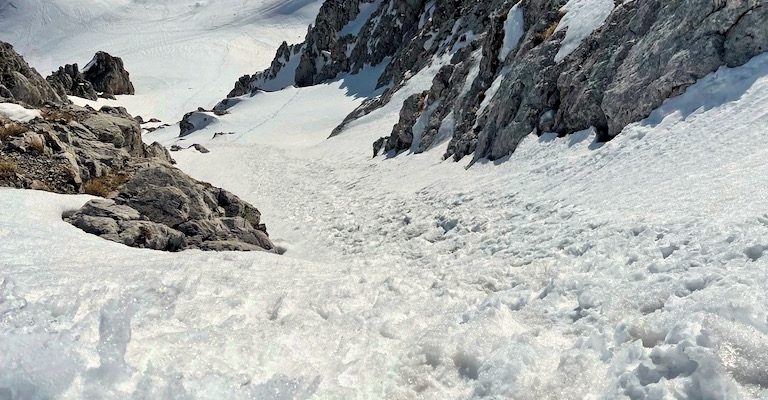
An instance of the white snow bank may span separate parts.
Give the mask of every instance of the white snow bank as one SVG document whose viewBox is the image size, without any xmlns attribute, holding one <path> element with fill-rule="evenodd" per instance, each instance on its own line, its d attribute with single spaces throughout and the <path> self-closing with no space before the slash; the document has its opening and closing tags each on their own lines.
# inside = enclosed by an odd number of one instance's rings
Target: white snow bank
<svg viewBox="0 0 768 400">
<path fill-rule="evenodd" d="M 0 103 L 0 115 L 6 118 L 16 122 L 23 122 L 25 123 L 41 117 L 41 113 L 40 110 L 32 109 L 27 109 L 17 104 L 11 103 Z"/>
<path fill-rule="evenodd" d="M 567 4 L 561 8 L 561 12 L 566 12 L 555 31 L 556 32 L 567 29 L 566 36 L 561 43 L 561 47 L 555 57 L 555 61 L 560 62 L 575 50 L 581 43 L 586 38 L 593 32 L 602 26 L 615 7 L 614 0 L 570 0 Z"/>
<path fill-rule="evenodd" d="M 499 58 L 502 62 L 506 59 L 509 53 L 516 49 L 524 33 L 524 12 L 521 3 L 516 3 L 510 10 L 506 19 L 504 28 L 505 34 L 502 47 L 500 51 Z"/>
<path fill-rule="evenodd" d="M 560 139 L 553 135 L 527 137 L 511 159 L 501 165 L 477 164 L 466 172 L 462 164 L 439 161 L 440 148 L 426 154 L 370 159 L 370 142 L 389 133 L 398 116 L 399 107 L 385 107 L 354 123 L 341 136 L 298 149 L 254 141 L 211 143 L 209 157 L 180 153 L 178 163 L 195 176 L 228 187 L 261 207 L 274 236 L 287 240 L 290 255 L 320 260 L 332 266 L 348 262 L 350 274 L 361 274 L 360 286 L 378 282 L 374 301 L 364 289 L 346 285 L 333 292 L 371 300 L 369 310 L 344 308 L 345 319 L 362 318 L 370 329 L 344 333 L 353 346 L 342 351 L 354 364 L 319 386 L 317 398 L 338 397 L 339 387 L 361 390 L 346 397 L 449 399 L 549 398 L 566 392 L 568 398 L 622 398 L 624 392 L 647 398 L 760 398 L 768 395 L 762 385 L 768 351 L 768 196 L 755 188 L 768 187 L 768 154 L 762 127 L 768 125 L 768 77 L 762 68 L 767 56 L 759 57 L 742 68 L 720 70 L 688 89 L 684 113 L 664 111 L 659 124 L 633 124 L 608 144 L 597 144 L 592 129 Z M 415 75 L 410 84 L 394 96 L 395 103 L 427 86 L 433 67 Z M 700 95 L 717 86 L 742 88 L 715 105 Z M 297 104 L 289 104 L 275 117 L 288 134 Z M 344 104 L 340 91 L 318 93 L 325 102 Z M 253 129 L 249 137 L 268 135 L 271 127 Z M 296 333 L 288 326 L 280 337 Z"/>
</svg>

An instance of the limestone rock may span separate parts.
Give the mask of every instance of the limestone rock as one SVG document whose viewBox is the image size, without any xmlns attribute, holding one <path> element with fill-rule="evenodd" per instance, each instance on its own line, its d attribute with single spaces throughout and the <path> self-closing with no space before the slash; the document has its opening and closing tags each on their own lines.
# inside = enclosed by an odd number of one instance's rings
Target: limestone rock
<svg viewBox="0 0 768 400">
<path fill-rule="evenodd" d="M 84 231 L 128 246 L 168 251 L 179 251 L 185 247 L 185 238 L 182 233 L 159 223 L 144 220 L 139 212 L 129 207 L 118 205 L 110 200 L 92 200 L 80 209 L 65 217 L 68 222 Z"/>
<path fill-rule="evenodd" d="M 193 179 L 171 165 L 173 161 L 168 150 L 158 143 L 144 145 L 140 123 L 123 108 L 104 106 L 100 110 L 49 101 L 41 107 L 41 117 L 17 124 L 12 133 L 0 141 L 0 158 L 4 165 L 0 180 L 0 186 L 53 191 L 60 193 L 86 193 L 110 199 L 93 200 L 78 210 L 63 216 L 67 221 L 89 233 L 129 246 L 169 251 L 197 248 L 205 250 L 276 251 L 260 221 L 261 214 L 257 209 L 231 193 Z M 0 54 L 0 65 L 4 66 L 22 59 L 11 50 Z M 7 98 L 7 102 L 20 103 L 17 98 Z M 199 145 L 197 151 L 205 151 Z M 43 85 L 51 86 L 42 79 Z"/>
<path fill-rule="evenodd" d="M 92 85 L 82 74 L 77 64 L 67 64 L 51 74 L 46 79 L 56 90 L 60 97 L 64 98 L 68 95 L 84 98 L 91 100 L 98 100 L 98 95 Z"/>
<path fill-rule="evenodd" d="M 383 145 L 386 150 L 421 152 L 448 139 L 445 157 L 459 160 L 471 154 L 473 162 L 483 158 L 495 160 L 512 154 L 525 136 L 550 131 L 565 135 L 595 126 L 600 140 L 610 140 L 626 126 L 644 118 L 667 98 L 681 94 L 688 86 L 722 66 L 738 66 L 768 49 L 768 11 L 763 0 L 680 0 L 616 1 L 604 20 L 565 57 L 558 56 L 569 28 L 559 29 L 563 17 L 566 0 L 484 0 L 379 2 L 375 7 L 370 0 L 326 1 L 302 43 L 282 45 L 269 69 L 240 79 L 230 96 L 280 89 L 286 85 L 309 86 L 360 71 L 367 65 L 379 65 L 384 59 L 388 61 L 377 82 L 379 87 L 389 86 L 382 94 L 364 101 L 330 135 L 341 135 L 348 124 L 391 101 L 393 93 L 403 87 L 414 74 L 438 62 L 443 64 L 427 93 L 415 94 L 404 101 L 399 121 Z M 513 6 L 521 13 L 522 33 L 518 44 L 505 44 L 507 19 Z M 382 142 L 374 143 L 374 155 L 379 154 Z M 377 7 L 364 16 L 360 10 Z"/>
<path fill-rule="evenodd" d="M 99 51 L 95 55 L 91 61 L 83 68 L 83 74 L 87 81 L 91 82 L 96 91 L 114 95 L 131 95 L 135 94 L 135 89 L 130 79 L 130 75 L 125 69 L 122 58 L 114 57 L 105 52 Z"/>
<path fill-rule="evenodd" d="M 20 55 L 18 55 L 10 44 L 0 41 L 0 96 L 10 99 L 14 99 L 33 106 L 39 106 L 47 102 L 61 103 L 65 101 L 57 94 L 55 89 L 33 68 L 28 65 Z"/>
</svg>

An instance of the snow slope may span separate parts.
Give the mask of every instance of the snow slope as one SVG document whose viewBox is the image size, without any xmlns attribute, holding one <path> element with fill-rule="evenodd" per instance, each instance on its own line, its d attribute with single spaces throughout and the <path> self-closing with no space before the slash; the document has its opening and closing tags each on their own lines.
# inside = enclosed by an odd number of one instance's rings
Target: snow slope
<svg viewBox="0 0 768 400">
<path fill-rule="evenodd" d="M 768 172 L 763 132 L 768 123 L 768 54 L 736 69 L 722 69 L 668 102 L 644 122 L 632 125 L 609 144 L 596 144 L 589 130 L 566 138 L 528 138 L 512 158 L 498 165 L 438 163 L 434 154 L 406 155 L 370 160 L 368 144 L 397 121 L 399 101 L 428 85 L 439 65 L 417 74 L 389 105 L 353 123 L 346 134 L 325 141 L 330 128 L 358 103 L 340 83 L 256 95 L 204 130 L 179 143 L 202 143 L 213 151 L 207 155 L 188 150 L 174 153 L 182 168 L 197 177 L 227 187 L 260 207 L 274 237 L 290 249 L 286 255 L 187 252 L 168 254 L 131 249 L 84 234 L 60 221 L 61 211 L 81 205 L 87 198 L 8 190 L 0 191 L 0 328 L 0 391 L 18 399 L 57 398 L 454 399 L 768 398 L 768 216 Z M 212 138 L 218 130 L 236 133 Z"/>
<path fill-rule="evenodd" d="M 256 253 L 163 253 L 132 249 L 85 234 L 61 221 L 61 212 L 82 205 L 88 198 L 0 188 L 0 398 L 23 399 L 648 399 L 768 399 L 768 171 L 765 135 L 768 124 L 768 54 L 739 68 L 718 70 L 606 144 L 594 143 L 594 132 L 584 131 L 565 138 L 529 136 L 508 161 L 473 165 L 439 161 L 440 145 L 426 153 L 371 159 L 370 142 L 392 130 L 404 98 L 428 88 L 440 64 L 419 73 L 385 107 L 350 124 L 346 133 L 327 141 L 330 130 L 372 90 L 353 78 L 307 88 L 261 93 L 240 103 L 208 127 L 179 141 L 171 128 L 144 137 L 178 145 L 203 144 L 212 151 L 204 155 L 190 149 L 173 153 L 181 168 L 196 177 L 227 188 L 260 208 L 275 240 L 289 249 L 285 257 Z"/>
<path fill-rule="evenodd" d="M 125 105 L 135 115 L 161 118 L 164 122 L 175 123 L 186 112 L 199 106 L 210 107 L 233 87 L 233 82 L 243 75 L 268 66 L 278 45 L 283 41 L 296 42 L 301 41 L 321 4 L 321 0 L 130 0 L 0 0 L 0 39 L 13 44 L 19 53 L 44 76 L 66 63 L 78 63 L 82 67 L 91 59 L 96 51 L 102 50 L 123 58 L 137 90 L 137 96 L 119 96 L 119 101 L 100 103 Z"/>
</svg>

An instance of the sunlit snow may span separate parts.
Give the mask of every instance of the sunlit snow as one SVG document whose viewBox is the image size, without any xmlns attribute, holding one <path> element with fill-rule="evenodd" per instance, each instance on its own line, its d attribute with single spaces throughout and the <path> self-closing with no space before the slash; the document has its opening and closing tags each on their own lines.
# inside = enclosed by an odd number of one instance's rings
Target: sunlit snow
<svg viewBox="0 0 768 400">
<path fill-rule="evenodd" d="M 595 142 L 591 129 L 561 139 L 553 135 L 526 138 L 512 157 L 497 163 L 441 162 L 442 147 L 422 153 L 370 159 L 372 141 L 391 132 L 405 98 L 428 88 L 440 62 L 413 76 L 388 105 L 351 124 L 343 134 L 327 140 L 330 131 L 372 91 L 369 79 L 348 79 L 302 89 L 293 88 L 247 97 L 210 125 L 180 141 L 170 128 L 145 135 L 168 145 L 202 143 L 212 152 L 173 152 L 182 169 L 196 177 L 227 188 L 259 207 L 275 241 L 289 249 L 287 254 L 186 252 L 171 254 L 129 248 L 85 234 L 61 221 L 61 213 L 86 203 L 88 196 L 63 196 L 34 191 L 0 190 L 0 396 L 15 399 L 512 399 L 731 398 L 766 399 L 768 383 L 768 150 L 764 144 L 768 115 L 768 54 L 740 68 L 718 70 L 605 144 Z"/>
</svg>

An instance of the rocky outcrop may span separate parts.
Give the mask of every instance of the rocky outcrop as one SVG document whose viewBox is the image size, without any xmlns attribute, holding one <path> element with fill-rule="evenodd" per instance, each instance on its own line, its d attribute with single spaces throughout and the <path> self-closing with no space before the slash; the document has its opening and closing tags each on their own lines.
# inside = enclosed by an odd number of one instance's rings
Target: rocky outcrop
<svg viewBox="0 0 768 400">
<path fill-rule="evenodd" d="M 86 79 L 79 69 L 78 64 L 67 64 L 51 74 L 46 79 L 56 90 L 60 97 L 65 98 L 69 95 L 83 98 L 91 100 L 98 100 L 98 94 L 91 83 Z"/>
<path fill-rule="evenodd" d="M 185 247 L 185 235 L 178 231 L 161 224 L 146 220 L 138 211 L 129 207 L 115 204 L 113 200 L 100 199 L 90 201 L 80 209 L 64 216 L 66 221 L 88 233 L 96 235 L 106 239 L 133 247 L 137 247 L 169 251 L 179 251 Z"/>
<path fill-rule="evenodd" d="M 90 202 L 80 209 L 65 215 L 66 220 L 87 232 L 130 246 L 169 251 L 189 249 L 246 251 L 255 250 L 275 251 L 258 210 L 229 192 L 195 180 L 174 167 L 170 153 L 158 143 L 147 145 L 142 141 L 142 130 L 137 120 L 120 107 L 103 107 L 99 110 L 49 102 L 40 109 L 39 116 L 26 122 L 14 122 L 0 116 L 0 186 L 44 190 L 65 194 L 86 193 L 103 198 Z M 31 107 L 14 99 L 6 99 L 22 106 Z M 51 87 L 38 75 L 32 77 Z M 6 62 L 0 57 L 0 65 Z"/>
<path fill-rule="evenodd" d="M 135 90 L 130 78 L 129 73 L 125 70 L 123 60 L 118 57 L 114 57 L 105 52 L 100 51 L 96 53 L 92 60 L 83 68 L 83 74 L 86 80 L 90 82 L 96 91 L 112 95 L 131 95 L 135 94 Z"/>
<path fill-rule="evenodd" d="M 195 180 L 170 165 L 149 160 L 138 160 L 132 162 L 123 169 L 127 179 L 108 200 L 94 200 L 65 218 L 72 224 L 90 233 L 131 246 L 170 251 L 189 249 L 245 251 L 274 249 L 264 225 L 260 223 L 261 214 L 258 210 L 229 192 Z"/>
<path fill-rule="evenodd" d="M 18 55 L 10 44 L 0 41 L 0 97 L 19 101 L 34 106 L 40 106 L 47 102 L 60 103 L 64 101 L 56 92 L 50 84 L 44 80 L 34 68 L 30 67 L 22 57 Z"/>
<path fill-rule="evenodd" d="M 179 137 L 184 137 L 189 135 L 196 131 L 204 128 L 214 122 L 216 119 L 212 112 L 207 111 L 200 108 L 196 111 L 186 113 L 183 117 L 179 124 L 180 132 Z"/>
<path fill-rule="evenodd" d="M 6 126 L 14 126 L 13 132 L 0 140 L 0 165 L 13 165 L 13 171 L 0 174 L 0 186 L 47 190 L 62 193 L 86 193 L 106 198 L 90 203 L 65 218 L 68 222 L 90 233 L 131 246 L 170 251 L 189 249 L 250 251 L 274 249 L 256 208 L 228 192 L 191 178 L 173 166 L 169 152 L 159 144 L 146 145 L 142 142 L 140 125 L 121 108 L 105 107 L 98 111 L 71 105 L 43 108 L 43 118 L 24 123 L 0 122 Z"/>
<path fill-rule="evenodd" d="M 268 70 L 240 78 L 228 97 L 234 97 L 260 90 L 273 91 L 292 85 L 300 87 L 313 85 L 337 77 L 343 73 L 357 73 L 367 66 L 380 64 L 393 55 L 417 34 L 421 12 L 427 2 L 423 0 L 391 1 L 369 0 L 325 1 L 320 9 L 314 25 L 310 27 L 303 43 L 294 45 L 282 44 Z M 382 80 L 382 85 L 388 83 Z"/>
<path fill-rule="evenodd" d="M 100 97 L 111 99 L 115 99 L 115 95 L 131 95 L 136 93 L 128 72 L 124 68 L 123 61 L 104 52 L 98 52 L 81 72 L 76 64 L 66 64 L 46 78 L 62 99 L 69 95 L 94 100 Z"/>
<path fill-rule="evenodd" d="M 497 159 L 510 155 L 526 135 L 553 132 L 563 135 L 593 127 L 601 140 L 610 140 L 628 124 L 643 119 L 669 97 L 680 94 L 695 81 L 725 65 L 738 66 L 768 49 L 768 8 L 764 0 L 698 0 L 594 2 L 586 8 L 572 7 L 569 0 L 468 0 L 446 1 L 345 0 L 326 1 L 303 43 L 291 46 L 284 44 L 269 70 L 239 80 L 231 97 L 259 90 L 277 90 L 286 83 L 307 86 L 362 70 L 367 65 L 387 64 L 377 83 L 388 88 L 382 95 L 368 100 L 350 114 L 332 135 L 342 134 L 348 123 L 386 104 L 418 71 L 438 71 L 429 90 L 406 98 L 399 121 L 386 138 L 374 144 L 374 153 L 407 151 L 420 152 L 447 141 L 445 158 Z M 592 12 L 599 7 L 601 12 L 592 15 L 585 37 L 565 42 L 574 20 L 583 21 L 570 13 Z M 606 17 L 593 22 L 596 14 Z"/>
</svg>

